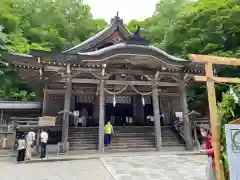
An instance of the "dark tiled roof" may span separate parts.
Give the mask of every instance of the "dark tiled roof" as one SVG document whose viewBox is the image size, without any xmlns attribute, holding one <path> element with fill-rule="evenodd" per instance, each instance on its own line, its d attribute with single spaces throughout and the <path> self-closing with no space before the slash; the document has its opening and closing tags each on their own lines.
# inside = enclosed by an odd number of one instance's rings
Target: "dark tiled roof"
<svg viewBox="0 0 240 180">
<path fill-rule="evenodd" d="M 111 23 L 104 29 L 95 35 L 86 40 L 79 44 L 67 50 L 63 51 L 63 53 L 72 54 L 78 53 L 79 52 L 83 52 L 97 44 L 101 42 L 109 36 L 118 29 L 124 37 L 126 39 L 131 36 L 131 33 L 127 31 L 127 30 L 124 26 L 122 19 L 120 19 L 117 15 L 116 17 L 112 19 Z"/>
</svg>

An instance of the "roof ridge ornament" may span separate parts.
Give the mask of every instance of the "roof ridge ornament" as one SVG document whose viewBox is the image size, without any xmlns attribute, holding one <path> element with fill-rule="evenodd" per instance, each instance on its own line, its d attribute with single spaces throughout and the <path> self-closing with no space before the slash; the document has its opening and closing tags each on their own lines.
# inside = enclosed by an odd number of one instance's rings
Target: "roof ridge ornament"
<svg viewBox="0 0 240 180">
<path fill-rule="evenodd" d="M 130 38 L 125 41 L 129 44 L 143 45 L 146 45 L 147 46 L 151 44 L 143 38 L 140 33 L 141 29 L 140 25 L 138 23 L 136 26 L 136 31 L 131 35 L 133 36 L 128 37 Z"/>
<path fill-rule="evenodd" d="M 122 25 L 123 24 L 123 20 L 121 19 L 119 15 L 119 11 L 117 11 L 116 16 L 114 16 L 111 20 L 111 24 L 113 24 L 117 22 L 119 23 L 119 21 Z"/>
</svg>

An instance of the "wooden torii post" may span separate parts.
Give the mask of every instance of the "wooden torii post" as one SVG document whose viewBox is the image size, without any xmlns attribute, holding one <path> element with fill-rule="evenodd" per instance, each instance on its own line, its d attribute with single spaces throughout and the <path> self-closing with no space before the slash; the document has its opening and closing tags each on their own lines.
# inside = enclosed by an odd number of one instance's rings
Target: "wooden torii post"
<svg viewBox="0 0 240 180">
<path fill-rule="evenodd" d="M 220 162 L 220 151 L 221 147 L 220 140 L 220 122 L 218 118 L 217 111 L 216 98 L 215 87 L 215 83 L 240 83 L 240 78 L 238 78 L 218 77 L 214 76 L 213 69 L 213 64 L 227 65 L 236 66 L 240 66 L 240 59 L 234 58 L 221 57 L 213 56 L 201 55 L 191 54 L 188 56 L 191 61 L 202 63 L 205 65 L 205 69 L 206 75 L 204 76 L 196 76 L 194 77 L 195 81 L 202 82 L 206 82 L 207 86 L 208 97 L 209 107 L 211 125 L 212 137 L 212 142 L 214 154 L 216 165 L 216 179 L 218 180 L 222 180 L 224 179 L 223 170 L 223 166 Z"/>
</svg>

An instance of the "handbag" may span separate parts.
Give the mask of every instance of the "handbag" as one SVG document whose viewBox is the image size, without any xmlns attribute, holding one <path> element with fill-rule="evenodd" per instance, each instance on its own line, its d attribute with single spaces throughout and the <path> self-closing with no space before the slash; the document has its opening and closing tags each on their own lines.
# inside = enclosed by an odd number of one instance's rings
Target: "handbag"
<svg viewBox="0 0 240 180">
<path fill-rule="evenodd" d="M 31 145 L 31 148 L 34 148 L 36 144 L 34 140 Z"/>
</svg>

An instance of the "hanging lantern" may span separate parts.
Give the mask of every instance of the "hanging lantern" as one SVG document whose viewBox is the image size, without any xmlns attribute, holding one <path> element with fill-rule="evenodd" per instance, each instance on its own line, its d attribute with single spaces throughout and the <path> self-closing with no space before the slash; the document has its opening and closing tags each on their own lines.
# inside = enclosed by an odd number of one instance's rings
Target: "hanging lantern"
<svg viewBox="0 0 240 180">
<path fill-rule="evenodd" d="M 116 104 L 116 97 L 114 93 L 113 100 L 113 105 L 115 108 Z"/>
<path fill-rule="evenodd" d="M 71 72 L 70 64 L 68 64 L 67 67 L 67 74 L 70 74 Z"/>
<path fill-rule="evenodd" d="M 43 73 L 43 69 L 41 68 L 39 69 L 40 79 L 42 79 Z"/>
<path fill-rule="evenodd" d="M 145 100 L 143 94 L 142 97 L 142 105 L 145 106 Z"/>
</svg>

